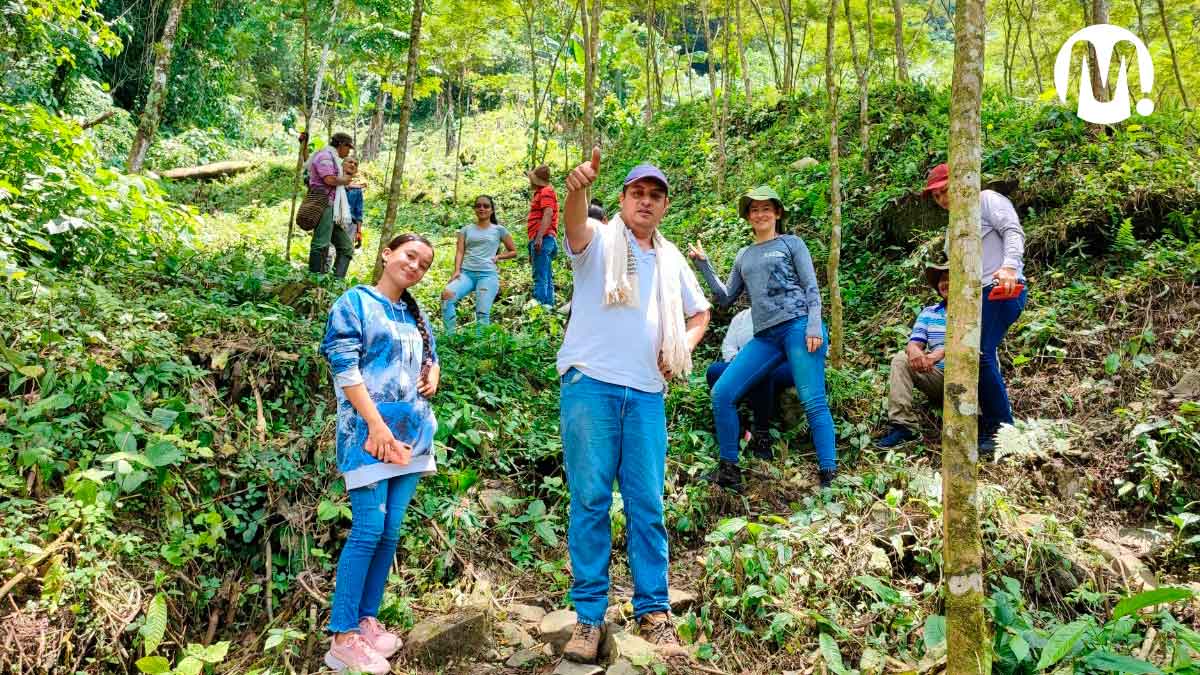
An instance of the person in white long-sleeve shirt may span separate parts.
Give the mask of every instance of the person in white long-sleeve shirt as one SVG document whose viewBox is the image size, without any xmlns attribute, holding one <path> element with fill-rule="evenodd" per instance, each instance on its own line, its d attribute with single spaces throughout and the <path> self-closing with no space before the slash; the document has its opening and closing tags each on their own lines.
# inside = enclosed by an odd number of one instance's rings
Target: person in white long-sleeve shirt
<svg viewBox="0 0 1200 675">
<path fill-rule="evenodd" d="M 1001 424 L 1014 422 L 1006 386 L 999 366 L 997 349 L 1010 327 L 1022 313 L 1027 301 L 1026 279 L 1023 273 L 1024 232 L 1012 203 L 1006 196 L 992 190 L 982 190 L 980 194 L 981 206 L 982 286 L 982 312 L 980 344 L 979 398 L 980 408 L 979 451 L 986 455 L 994 451 L 994 434 Z M 944 209 L 949 209 L 948 183 L 949 179 L 948 164 L 939 164 L 930 171 L 924 193 Z M 989 294 L 997 290 L 1010 298 L 991 300 Z"/>
</svg>

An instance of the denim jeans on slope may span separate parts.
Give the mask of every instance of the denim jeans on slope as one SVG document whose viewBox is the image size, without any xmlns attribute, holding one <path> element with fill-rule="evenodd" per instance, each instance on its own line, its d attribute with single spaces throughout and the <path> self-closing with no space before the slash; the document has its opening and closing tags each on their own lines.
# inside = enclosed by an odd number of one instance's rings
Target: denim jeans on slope
<svg viewBox="0 0 1200 675">
<path fill-rule="evenodd" d="M 823 326 L 823 344 L 816 352 L 808 352 L 806 342 L 807 319 L 799 317 L 760 332 L 742 348 L 714 386 L 711 394 L 713 411 L 721 460 L 738 462 L 740 431 L 736 405 L 747 392 L 785 360 L 790 364 L 798 396 L 805 410 L 820 469 L 831 470 L 836 469 L 836 450 L 834 424 L 827 403 L 825 388 L 825 362 L 829 338 Z"/>
<path fill-rule="evenodd" d="M 407 506 L 415 491 L 420 474 L 409 474 L 391 478 L 349 491 L 352 519 L 351 531 L 344 545 L 339 559 L 330 620 L 326 630 L 335 633 L 357 631 L 360 620 L 367 617 L 376 617 L 384 592 L 389 571 L 399 539 L 400 530 Z"/>
<path fill-rule="evenodd" d="M 628 562 L 634 585 L 633 607 L 635 618 L 656 611 L 668 611 L 668 540 L 663 518 L 663 493 L 667 439 L 663 392 L 651 393 L 594 380 L 573 367 L 561 379 L 560 421 L 570 499 L 568 541 L 573 581 L 571 592 L 580 624 L 603 625 L 608 602 L 610 557 L 612 547 L 610 515 L 613 480 L 618 481 L 625 513 Z"/>
<path fill-rule="evenodd" d="M 543 239 L 542 249 L 540 253 L 536 251 L 533 240 L 529 242 L 528 247 L 532 267 L 533 283 L 532 293 L 535 300 L 544 305 L 553 306 L 555 302 L 555 292 L 551 262 L 557 252 L 557 244 L 554 236 L 547 235 Z"/>
<path fill-rule="evenodd" d="M 1010 403 L 998 360 L 997 349 L 1010 327 L 1021 314 L 1026 304 L 1028 290 L 1022 290 L 1020 296 L 1006 300 L 989 300 L 987 296 L 993 286 L 983 288 L 980 345 L 980 364 L 978 393 L 981 411 L 980 426 L 981 436 L 990 435 L 1002 424 L 1013 422 Z"/>
<path fill-rule="evenodd" d="M 448 334 L 455 332 L 457 303 L 474 290 L 476 294 L 475 312 L 477 321 L 477 328 L 490 323 L 490 311 L 499 290 L 499 274 L 494 271 L 481 271 L 463 270 L 461 276 L 447 284 L 447 289 L 453 293 L 453 298 L 443 301 L 442 314 L 444 328 Z"/>
<path fill-rule="evenodd" d="M 782 362 L 766 377 L 761 379 L 758 384 L 750 388 L 745 397 L 748 402 L 753 418 L 753 426 L 755 434 L 767 434 L 777 411 L 779 395 L 785 390 L 794 386 L 794 378 L 789 364 Z M 730 364 L 730 362 L 718 361 L 711 364 L 706 372 L 706 380 L 711 390 Z"/>
</svg>

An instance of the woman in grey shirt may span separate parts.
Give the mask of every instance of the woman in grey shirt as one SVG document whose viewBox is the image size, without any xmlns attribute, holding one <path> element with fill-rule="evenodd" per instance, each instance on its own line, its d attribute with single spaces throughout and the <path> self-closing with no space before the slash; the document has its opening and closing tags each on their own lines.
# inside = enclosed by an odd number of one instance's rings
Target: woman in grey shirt
<svg viewBox="0 0 1200 675">
<path fill-rule="evenodd" d="M 809 251 L 801 238 L 783 232 L 783 206 L 778 196 L 769 186 L 760 186 L 740 198 L 739 212 L 751 225 L 756 242 L 739 250 L 727 283 L 722 284 L 699 243 L 691 245 L 690 254 L 714 295 L 715 303 L 729 307 L 745 290 L 750 298 L 755 337 L 741 349 L 712 389 L 712 405 L 721 459 L 717 470 L 706 478 L 723 487 L 740 490 L 741 472 L 738 464 L 740 431 L 736 407 L 742 396 L 784 361 L 791 366 L 797 392 L 804 407 L 819 462 L 819 480 L 822 487 L 828 487 L 837 472 L 834 424 L 827 403 L 824 378 L 827 336 L 821 319 L 820 294 Z"/>
<path fill-rule="evenodd" d="M 494 201 L 491 196 L 481 195 L 474 201 L 475 224 L 462 227 L 458 234 L 453 275 L 442 294 L 442 315 L 444 327 L 447 333 L 455 332 L 457 303 L 474 290 L 476 294 L 476 308 L 477 329 L 490 323 L 490 310 L 499 290 L 498 262 L 516 257 L 516 248 L 511 233 L 498 223 Z M 498 253 L 501 243 L 506 250 L 502 253 Z"/>
</svg>

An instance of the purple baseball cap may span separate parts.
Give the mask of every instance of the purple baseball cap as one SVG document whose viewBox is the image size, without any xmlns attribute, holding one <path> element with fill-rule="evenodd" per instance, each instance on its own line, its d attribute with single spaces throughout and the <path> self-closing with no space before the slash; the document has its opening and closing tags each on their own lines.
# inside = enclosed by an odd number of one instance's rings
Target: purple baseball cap
<svg viewBox="0 0 1200 675">
<path fill-rule="evenodd" d="M 669 183 L 664 173 L 658 168 L 652 164 L 648 163 L 642 163 L 631 169 L 624 180 L 623 185 L 627 186 L 636 181 L 642 179 L 652 179 L 661 183 L 665 189 L 669 192 Z"/>
</svg>

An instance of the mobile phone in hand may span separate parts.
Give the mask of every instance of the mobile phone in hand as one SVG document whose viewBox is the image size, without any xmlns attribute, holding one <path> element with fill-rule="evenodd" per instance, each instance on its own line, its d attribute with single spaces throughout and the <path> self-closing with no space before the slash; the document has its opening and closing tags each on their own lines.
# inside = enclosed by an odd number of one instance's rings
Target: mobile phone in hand
<svg viewBox="0 0 1200 675">
<path fill-rule="evenodd" d="M 1011 293 L 1004 293 L 1003 288 L 1000 284 L 994 284 L 988 295 L 988 299 L 995 301 L 1006 300 L 1018 297 L 1025 288 L 1024 284 L 1018 282 L 1013 288 Z"/>
</svg>

